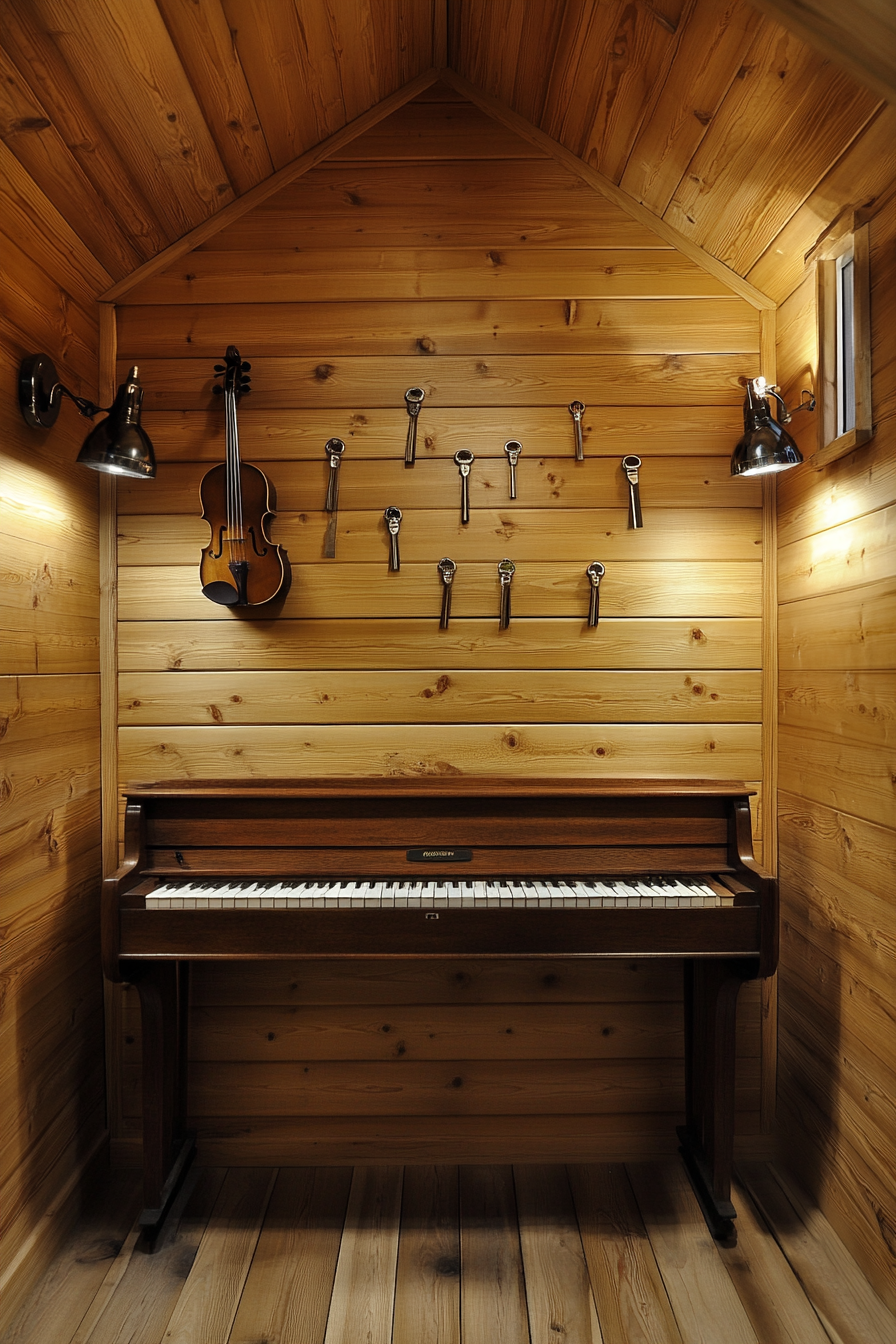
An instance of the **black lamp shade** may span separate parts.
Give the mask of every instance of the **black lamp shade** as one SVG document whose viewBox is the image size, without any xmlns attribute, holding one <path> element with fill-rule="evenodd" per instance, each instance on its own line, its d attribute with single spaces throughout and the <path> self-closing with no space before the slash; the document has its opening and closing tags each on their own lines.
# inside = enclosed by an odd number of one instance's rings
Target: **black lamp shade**
<svg viewBox="0 0 896 1344">
<path fill-rule="evenodd" d="M 119 388 L 107 418 L 94 427 L 86 438 L 78 456 L 78 462 L 100 472 L 137 477 L 155 477 L 156 465 L 152 443 L 140 424 L 140 413 L 143 394 L 135 366 Z"/>
<path fill-rule="evenodd" d="M 731 475 L 757 475 L 781 471 L 800 464 L 803 460 L 801 452 L 791 436 L 772 416 L 768 399 L 757 391 L 753 379 L 747 383 L 744 405 L 744 434 L 736 445 L 731 460 Z"/>
</svg>

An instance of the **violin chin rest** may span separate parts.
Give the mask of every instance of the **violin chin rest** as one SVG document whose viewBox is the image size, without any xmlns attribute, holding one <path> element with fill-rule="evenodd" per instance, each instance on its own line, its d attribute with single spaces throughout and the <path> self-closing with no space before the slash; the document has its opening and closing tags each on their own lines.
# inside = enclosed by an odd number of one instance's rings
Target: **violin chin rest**
<svg viewBox="0 0 896 1344">
<path fill-rule="evenodd" d="M 203 586 L 202 591 L 204 596 L 217 604 L 230 606 L 239 604 L 239 593 L 236 587 L 223 581 L 215 581 Z"/>
</svg>

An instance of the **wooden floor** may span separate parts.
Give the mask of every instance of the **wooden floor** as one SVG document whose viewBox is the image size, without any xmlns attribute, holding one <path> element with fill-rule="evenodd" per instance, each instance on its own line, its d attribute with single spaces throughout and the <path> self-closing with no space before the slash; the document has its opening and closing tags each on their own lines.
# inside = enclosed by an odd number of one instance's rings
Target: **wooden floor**
<svg viewBox="0 0 896 1344">
<path fill-rule="evenodd" d="M 780 1172 L 761 1163 L 743 1167 L 735 1195 L 740 1240 L 736 1248 L 719 1247 L 708 1234 L 679 1163 L 564 1166 L 193 1169 L 155 1254 L 145 1254 L 132 1227 L 138 1200 L 136 1173 L 115 1173 L 3 1339 L 4 1344 L 302 1344 L 735 1344 L 887 1344 L 896 1339 L 896 1324 L 824 1219 Z"/>
</svg>

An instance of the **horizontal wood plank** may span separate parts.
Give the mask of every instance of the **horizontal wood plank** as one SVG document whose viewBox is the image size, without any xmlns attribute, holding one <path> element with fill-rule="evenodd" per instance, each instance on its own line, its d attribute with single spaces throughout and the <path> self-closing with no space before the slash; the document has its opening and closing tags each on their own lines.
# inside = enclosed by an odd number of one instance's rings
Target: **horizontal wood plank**
<svg viewBox="0 0 896 1344">
<path fill-rule="evenodd" d="M 896 506 L 890 506 L 855 520 L 834 526 L 823 532 L 798 540 L 778 550 L 778 589 L 780 602 L 787 603 L 825 594 L 840 593 L 889 578 L 896 572 Z"/>
<path fill-rule="evenodd" d="M 780 788 L 883 826 L 891 826 L 893 822 L 894 790 L 896 782 L 889 762 L 878 746 L 838 739 L 826 733 L 786 727 L 779 730 L 781 751 Z"/>
<path fill-rule="evenodd" d="M 120 775 L 123 782 L 194 778 L 299 778 L 304 776 L 413 775 L 452 772 L 538 777 L 547 774 L 568 777 L 605 775 L 614 777 L 681 776 L 722 779 L 753 778 L 760 773 L 758 725 L 704 725 L 669 724 L 598 726 L 537 724 L 524 727 L 434 726 L 424 733 L 415 725 L 299 727 L 290 730 L 281 726 L 149 729 L 120 729 Z"/>
<path fill-rule="evenodd" d="M 859 519 L 865 515 L 896 502 L 896 422 L 889 421 L 879 426 L 873 439 L 860 449 L 861 470 L 857 471 L 855 454 L 832 463 L 821 472 L 799 471 L 783 473 L 778 482 L 778 541 L 782 548 L 802 538 L 826 531 L 833 526 Z"/>
<path fill-rule="evenodd" d="M 622 1100 L 629 1111 L 665 1112 L 671 1104 L 683 1105 L 682 1071 L 678 1061 L 654 1060 L 648 1071 L 639 1061 L 542 1060 L 534 1063 L 492 1059 L 488 1061 L 308 1062 L 296 1067 L 295 1063 L 194 1062 L 191 1071 L 191 1108 L 197 1119 L 246 1115 L 268 1116 L 361 1115 L 459 1115 L 610 1114 L 619 1111 Z M 753 1101 L 758 1081 L 757 1061 L 744 1059 L 739 1073 L 742 1101 Z M 126 1076 L 136 1072 L 126 1065 Z"/>
<path fill-rule="evenodd" d="M 599 1002 L 674 1001 L 681 996 L 681 971 L 678 965 L 651 959 L 603 963 L 599 969 L 567 959 L 546 962 L 465 960 L 459 959 L 435 962 L 407 960 L 384 962 L 364 960 L 332 962 L 198 963 L 194 970 L 193 1003 L 198 1007 L 272 1004 L 285 1006 L 374 1004 L 397 1009 L 401 1005 L 527 1003 L 546 1005 Z M 135 1001 L 137 991 L 128 991 Z"/>
<path fill-rule="evenodd" d="M 202 253 L 221 250 L 247 252 L 291 248 L 421 247 L 636 248 L 671 251 L 668 243 L 558 164 L 541 156 L 505 168 L 464 156 L 451 162 L 322 164 L 202 242 Z"/>
<path fill-rule="evenodd" d="M 761 714 L 760 677 L 758 670 L 712 671 L 698 677 L 683 672 L 603 672 L 598 680 L 591 671 L 559 670 L 529 670 L 522 681 L 490 670 L 382 672 L 363 669 L 357 672 L 158 672 L 123 672 L 119 679 L 119 721 L 124 727 L 172 724 L 237 724 L 397 722 L 541 722 L 647 721 L 758 722 Z"/>
<path fill-rule="evenodd" d="M 828 893 L 829 870 L 823 863 L 811 862 L 805 872 L 793 858 L 793 851 L 781 858 L 781 875 L 788 889 L 781 920 L 782 964 L 801 980 L 818 985 L 820 978 L 833 976 L 841 993 L 856 999 L 855 1020 L 893 1021 L 894 1013 L 891 966 L 893 954 L 892 914 L 880 897 L 859 894 L 851 910 L 845 901 L 857 891 L 855 883 L 847 883 L 832 898 Z M 892 843 L 886 852 L 892 854 Z"/>
<path fill-rule="evenodd" d="M 277 408 L 387 407 L 402 403 L 406 387 L 420 386 L 430 400 L 445 406 L 567 406 L 573 396 L 589 404 L 685 406 L 736 406 L 743 401 L 743 379 L 758 374 L 758 354 L 654 354 L 430 356 L 380 358 L 361 354 L 329 359 L 322 348 L 317 358 L 262 357 L 252 361 L 252 404 L 259 409 Z M 213 405 L 214 372 L 209 360 L 143 359 L 139 364 L 145 410 L 205 410 Z M 120 361 L 117 377 L 127 377 L 128 364 Z"/>
<path fill-rule="evenodd" d="M 117 310 L 118 355 L 121 360 L 168 359 L 179 350 L 191 359 L 221 359 L 223 331 L 237 332 L 244 358 L 365 355 L 390 356 L 441 355 L 649 353 L 674 349 L 678 354 L 758 351 L 758 321 L 755 309 L 739 298 L 724 299 L 595 300 L 563 298 L 538 300 L 359 302 L 352 305 L 350 323 L 344 304 L 323 302 L 196 305 L 126 305 Z"/>
<path fill-rule="evenodd" d="M 269 245 L 264 251 L 196 251 L 161 274 L 134 287 L 128 294 L 128 303 L 170 304 L 371 300 L 491 298 L 549 299 L 569 295 L 582 299 L 730 297 L 731 289 L 679 253 L 655 248 L 482 249 L 382 248 L 276 250 Z"/>
<path fill-rule="evenodd" d="M 503 460 L 474 461 L 469 478 L 470 510 L 490 509 L 505 502 L 515 509 L 628 508 L 629 485 L 619 459 L 591 458 L 579 463 L 572 457 L 531 456 L 523 449 L 516 472 L 517 498 L 512 504 L 509 498 L 509 471 L 502 444 L 498 446 Z M 410 471 L 405 468 L 403 451 L 386 462 L 353 461 L 348 447 L 339 470 L 339 507 L 344 510 L 382 509 L 393 503 L 404 509 L 431 509 L 435 503 L 446 507 L 453 498 L 460 509 L 460 476 L 455 462 L 442 460 L 425 463 Z M 642 508 L 758 508 L 761 502 L 759 481 L 742 482 L 731 474 L 728 456 L 642 459 L 640 489 Z M 150 489 L 143 480 L 122 483 L 118 490 L 120 517 L 136 513 L 180 514 L 198 512 L 201 484 L 208 467 L 200 463 L 166 463 Z M 317 463 L 253 462 L 267 476 L 278 508 L 287 513 L 320 511 L 327 498 L 329 459 L 321 446 Z"/>
<path fill-rule="evenodd" d="M 760 565 L 756 562 L 678 562 L 622 561 L 601 579 L 600 617 L 739 616 L 760 616 Z M 401 564 L 401 582 L 383 581 L 382 565 L 303 565 L 280 608 L 280 617 L 297 618 L 431 617 L 438 614 L 441 600 L 441 576 L 437 566 Z M 240 620 L 240 615 L 208 600 L 201 591 L 196 565 L 186 566 L 126 566 L 119 571 L 119 616 L 121 620 Z M 518 616 L 585 616 L 588 610 L 591 584 L 584 566 L 560 561 L 551 566 L 521 561 L 514 576 L 513 611 Z M 475 563 L 458 568 L 453 581 L 452 618 L 492 616 L 496 610 L 497 578 L 496 566 Z"/>
<path fill-rule="evenodd" d="M 683 1058 L 683 1020 L 679 1003 L 624 1004 L 550 1008 L 542 1004 L 477 1005 L 378 1012 L 356 1008 L 216 1007 L 194 1011 L 191 1018 L 191 1056 L 198 1060 L 379 1060 L 536 1059 Z M 758 1021 L 742 1022 L 739 1038 L 740 1054 L 756 1057 L 759 1053 Z"/>
<path fill-rule="evenodd" d="M 886 670 L 896 663 L 896 584 L 891 577 L 852 589 L 848 589 L 785 604 L 779 609 L 778 626 L 780 645 L 780 665 L 783 670 Z"/>
<path fill-rule="evenodd" d="M 896 737 L 896 689 L 890 672 L 820 671 L 814 668 L 808 671 L 783 671 L 779 674 L 778 689 L 779 720 L 782 725 L 865 742 L 879 747 L 892 746 Z"/>
<path fill-rule="evenodd" d="M 353 459 L 388 458 L 402 452 L 408 425 L 402 389 L 396 395 L 394 408 L 253 410 L 251 398 L 239 407 L 239 429 L 242 454 L 246 460 L 320 460 L 324 443 L 332 436 L 343 438 Z M 742 433 L 742 414 L 737 407 L 606 407 L 599 404 L 587 407 L 583 419 L 583 440 L 588 457 L 621 456 L 635 451 L 642 456 L 713 456 L 727 452 Z M 572 422 L 565 407 L 505 407 L 449 408 L 424 404 L 418 433 L 417 454 L 419 463 L 430 458 L 452 458 L 457 449 L 475 444 L 476 457 L 504 460 L 503 443 L 511 438 L 522 441 L 527 453 L 573 458 Z M 180 461 L 220 461 L 223 457 L 223 410 L 217 406 L 207 411 L 156 411 L 149 422 L 157 458 L 162 463 Z"/>
<path fill-rule="evenodd" d="M 606 618 L 594 631 L 585 620 L 518 618 L 504 631 L 498 630 L 497 609 L 494 620 L 458 618 L 443 632 L 435 620 L 369 619 L 363 623 L 331 620 L 125 622 L 120 626 L 119 659 L 122 671 L 255 669 L 259 670 L 429 668 L 435 663 L 445 670 L 475 666 L 503 668 L 682 668 L 697 676 L 706 669 L 759 667 L 759 621 L 746 618 L 680 620 Z"/>
<path fill-rule="evenodd" d="M 497 562 L 509 554 L 514 561 L 591 562 L 597 543 L 603 563 L 621 560 L 695 560 L 748 561 L 760 558 L 760 509 L 653 509 L 645 513 L 643 530 L 629 529 L 627 509 L 586 509 L 570 511 L 560 528 L 556 510 L 472 509 L 469 525 L 461 525 L 459 500 L 449 510 L 409 510 L 402 522 L 400 539 L 402 563 L 433 564 L 440 555 L 449 555 L 458 562 Z M 132 515 L 119 518 L 119 560 L 122 565 L 198 565 L 200 550 L 209 544 L 209 528 L 198 515 Z M 385 579 L 388 554 L 382 512 L 338 511 L 336 549 L 338 562 L 382 564 Z M 271 526 L 271 540 L 286 547 L 293 566 L 322 560 L 329 515 L 311 512 L 296 515 L 280 514 Z"/>
</svg>

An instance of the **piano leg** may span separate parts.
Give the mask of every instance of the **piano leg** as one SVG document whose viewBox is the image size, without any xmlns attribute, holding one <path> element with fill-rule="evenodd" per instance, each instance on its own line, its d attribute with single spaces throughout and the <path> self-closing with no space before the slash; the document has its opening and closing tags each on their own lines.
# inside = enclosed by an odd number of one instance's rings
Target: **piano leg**
<svg viewBox="0 0 896 1344">
<path fill-rule="evenodd" d="M 684 965 L 686 1057 L 686 1125 L 678 1129 L 682 1157 L 712 1235 L 724 1241 L 737 1241 L 734 1220 L 736 1212 L 730 1198 L 733 1157 L 735 1101 L 736 1020 L 737 999 L 742 983 L 758 975 L 757 958 L 689 960 Z"/>
<path fill-rule="evenodd" d="M 189 962 L 147 961 L 128 963 L 127 976 L 136 985 L 141 1005 L 142 1028 L 143 1136 L 144 1206 L 139 1222 L 147 1240 L 153 1243 L 195 1153 L 195 1135 L 186 1129 L 187 1015 L 189 991 Z"/>
</svg>

